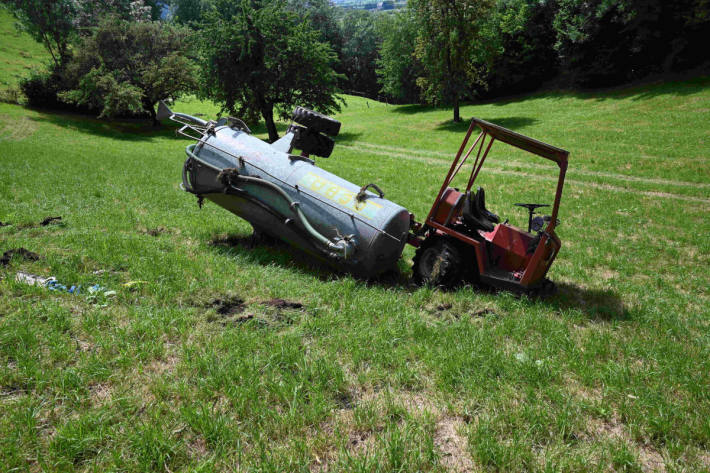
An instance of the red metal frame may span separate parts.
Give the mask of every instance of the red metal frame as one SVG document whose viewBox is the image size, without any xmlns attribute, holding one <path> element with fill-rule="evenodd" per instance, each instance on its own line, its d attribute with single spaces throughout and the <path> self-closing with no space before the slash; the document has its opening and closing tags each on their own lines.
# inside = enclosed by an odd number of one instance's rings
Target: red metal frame
<svg viewBox="0 0 710 473">
<path fill-rule="evenodd" d="M 561 247 L 561 243 L 554 231 L 556 225 L 568 160 L 569 152 L 485 121 L 473 118 L 463 141 L 424 223 L 423 228 L 429 227 L 437 233 L 451 236 L 473 247 L 475 251 L 479 273 L 483 277 L 491 274 L 491 270 L 498 269 L 509 271 L 520 286 L 529 287 L 538 284 L 544 277 Z M 549 222 L 543 232 L 536 249 L 532 254 L 521 254 L 520 246 L 535 236 L 506 224 L 497 224 L 492 232 L 478 232 L 483 239 L 475 239 L 452 228 L 448 224 L 456 222 L 460 213 L 459 204 L 461 193 L 450 188 L 451 183 L 476 148 L 476 155 L 464 194 L 470 192 L 495 140 L 503 142 L 555 162 L 559 168 L 559 175 L 552 212 Z M 480 128 L 481 132 L 468 149 L 466 147 L 475 128 Z M 491 256 L 498 259 L 491 264 Z M 445 220 L 441 219 L 441 215 L 446 215 Z M 485 241 L 490 245 L 484 246 Z"/>
</svg>

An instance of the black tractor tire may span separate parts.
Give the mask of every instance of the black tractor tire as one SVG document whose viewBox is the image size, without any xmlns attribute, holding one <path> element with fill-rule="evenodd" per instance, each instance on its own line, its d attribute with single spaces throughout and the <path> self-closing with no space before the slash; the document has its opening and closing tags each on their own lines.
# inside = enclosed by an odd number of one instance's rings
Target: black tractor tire
<svg viewBox="0 0 710 473">
<path fill-rule="evenodd" d="M 545 278 L 538 287 L 527 292 L 529 296 L 543 299 L 548 297 L 553 296 L 557 293 L 557 288 L 556 284 L 549 279 Z"/>
<path fill-rule="evenodd" d="M 419 285 L 426 285 L 446 289 L 451 289 L 461 283 L 464 275 L 464 266 L 463 253 L 458 244 L 449 238 L 434 236 L 426 239 L 417 250 L 413 259 L 413 275 L 415 283 Z"/>
<path fill-rule="evenodd" d="M 291 127 L 291 131 L 295 134 L 292 143 L 293 148 L 299 149 L 309 154 L 326 158 L 330 156 L 334 148 L 334 141 L 329 137 L 308 128 L 295 125 Z"/>
<path fill-rule="evenodd" d="M 334 137 L 338 135 L 341 127 L 341 123 L 334 119 L 325 115 L 299 106 L 294 109 L 292 116 L 294 121 L 310 129 L 310 130 Z"/>
</svg>

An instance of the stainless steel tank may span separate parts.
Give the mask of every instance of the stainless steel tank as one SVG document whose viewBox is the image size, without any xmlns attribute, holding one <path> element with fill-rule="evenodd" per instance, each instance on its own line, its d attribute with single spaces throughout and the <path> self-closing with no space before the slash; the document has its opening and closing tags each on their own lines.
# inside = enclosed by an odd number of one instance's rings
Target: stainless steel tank
<svg viewBox="0 0 710 473">
<path fill-rule="evenodd" d="M 289 134 L 272 145 L 262 141 L 245 131 L 225 125 L 218 126 L 208 126 L 197 143 L 188 147 L 183 174 L 184 189 L 217 204 L 249 222 L 255 230 L 279 238 L 304 251 L 340 269 L 365 277 L 370 277 L 392 268 L 401 255 L 410 227 L 410 213 L 404 208 L 316 166 L 314 161 L 290 154 Z"/>
</svg>

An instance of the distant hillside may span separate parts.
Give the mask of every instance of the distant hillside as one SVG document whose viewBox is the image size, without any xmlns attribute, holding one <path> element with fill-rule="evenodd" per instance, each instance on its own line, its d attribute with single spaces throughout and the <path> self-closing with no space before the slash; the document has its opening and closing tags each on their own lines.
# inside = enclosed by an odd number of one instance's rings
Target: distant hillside
<svg viewBox="0 0 710 473">
<path fill-rule="evenodd" d="M 406 7 L 407 1 L 405 0 L 333 0 L 334 4 L 339 7 L 349 9 L 359 9 L 383 11 L 391 11 Z"/>
</svg>

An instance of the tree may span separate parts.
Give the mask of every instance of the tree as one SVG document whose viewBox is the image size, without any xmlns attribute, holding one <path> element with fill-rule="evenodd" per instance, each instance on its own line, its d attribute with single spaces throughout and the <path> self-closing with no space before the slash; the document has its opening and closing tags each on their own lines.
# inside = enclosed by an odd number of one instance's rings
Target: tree
<svg viewBox="0 0 710 473">
<path fill-rule="evenodd" d="M 483 85 L 484 61 L 487 56 L 488 48 L 484 38 L 495 0 L 410 0 L 418 24 L 419 32 L 416 43 L 415 53 L 423 66 L 423 74 L 417 81 L 424 97 L 432 103 L 444 102 L 453 104 L 453 122 L 460 122 L 459 102 L 474 85 Z"/>
<path fill-rule="evenodd" d="M 74 21 L 77 12 L 75 2 L 71 0 L 2 0 L 10 9 L 13 15 L 24 29 L 36 40 L 45 46 L 57 67 L 69 56 L 69 46 L 75 32 Z"/>
<path fill-rule="evenodd" d="M 216 7 L 207 14 L 201 31 L 202 63 L 202 94 L 220 103 L 223 110 L 254 120 L 260 113 L 264 120 L 271 140 L 279 139 L 274 120 L 274 107 L 282 118 L 287 118 L 295 105 L 301 105 L 326 113 L 340 110 L 337 85 L 338 76 L 332 68 L 336 58 L 329 44 L 319 41 L 320 33 L 312 28 L 308 22 L 303 22 L 280 0 L 216 0 Z"/>
<path fill-rule="evenodd" d="M 377 61 L 377 68 L 378 82 L 381 86 L 381 91 L 398 102 L 411 103 L 417 102 L 419 98 L 419 90 L 416 84 L 416 80 L 422 73 L 421 66 L 415 56 L 415 44 L 417 36 L 416 22 L 410 9 L 406 9 L 392 15 L 380 24 L 380 28 L 383 39 L 379 52 L 380 57 Z"/>
<path fill-rule="evenodd" d="M 707 45 L 710 38 L 710 6 L 706 0 L 680 0 L 676 1 L 656 0 L 558 0 L 558 9 L 554 23 L 557 34 L 556 47 L 562 59 L 562 66 L 575 84 L 586 86 L 605 86 L 622 83 L 655 72 L 666 72 L 694 66 L 708 60 Z"/>
<path fill-rule="evenodd" d="M 308 21 L 312 27 L 321 33 L 320 40 L 329 43 L 336 52 L 340 51 L 342 41 L 341 34 L 337 20 L 337 7 L 329 0 L 287 0 L 286 8 L 298 16 L 303 21 Z"/>
<path fill-rule="evenodd" d="M 557 4 L 557 0 L 506 0 L 499 2 L 493 20 L 495 37 L 490 39 L 499 49 L 492 57 L 488 68 L 486 96 L 508 95 L 535 90 L 545 82 L 560 74 L 559 58 L 554 46 L 555 31 L 553 25 Z"/>
<path fill-rule="evenodd" d="M 202 15 L 210 6 L 210 0 L 171 0 L 170 4 L 171 4 L 173 11 L 173 19 L 177 22 L 181 24 L 197 25 L 202 19 Z"/>
<path fill-rule="evenodd" d="M 110 15 L 127 20 L 141 21 L 145 21 L 149 19 L 149 10 L 141 1 L 133 2 L 130 0 L 75 0 L 75 15 L 73 22 L 78 34 L 84 36 L 90 35 L 93 29 L 100 23 L 102 19 Z"/>
<path fill-rule="evenodd" d="M 377 14 L 366 10 L 347 10 L 340 19 L 340 27 L 342 39 L 342 46 L 340 58 L 342 71 L 346 77 L 346 87 L 351 90 L 364 93 L 371 96 L 376 96 L 379 90 L 376 72 L 376 61 L 379 57 L 378 50 L 379 43 L 381 42 L 380 31 L 377 27 Z"/>
<path fill-rule="evenodd" d="M 118 114 L 145 111 L 151 116 L 153 123 L 157 124 L 154 106 L 160 100 L 177 97 L 196 88 L 196 67 L 188 58 L 190 50 L 190 33 L 187 29 L 158 22 L 131 22 L 112 17 L 102 21 L 92 34 L 77 45 L 75 56 L 67 63 L 65 74 L 69 83 L 73 84 L 71 89 L 60 94 L 60 98 L 68 102 L 100 110 L 100 116 L 114 116 Z"/>
<path fill-rule="evenodd" d="M 140 21 L 145 21 L 158 18 L 163 4 L 162 0 L 0 0 L 0 3 L 7 5 L 19 23 L 34 39 L 43 44 L 54 61 L 55 67 L 59 68 L 70 55 L 70 47 L 71 43 L 77 35 L 86 35 L 91 33 L 91 28 L 96 27 L 102 18 L 108 15 L 115 15 L 127 20 Z"/>
</svg>

